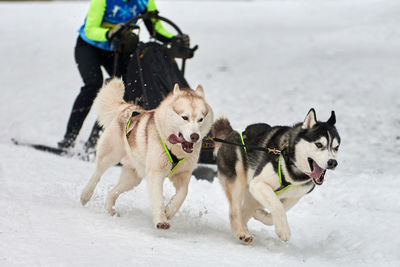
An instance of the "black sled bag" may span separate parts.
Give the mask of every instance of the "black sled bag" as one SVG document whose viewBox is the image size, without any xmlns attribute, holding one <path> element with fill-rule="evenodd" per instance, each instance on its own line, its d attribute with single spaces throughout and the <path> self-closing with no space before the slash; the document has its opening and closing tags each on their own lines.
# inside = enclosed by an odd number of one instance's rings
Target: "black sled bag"
<svg viewBox="0 0 400 267">
<path fill-rule="evenodd" d="M 125 95 L 125 101 L 134 102 L 140 105 L 146 109 L 155 109 L 158 105 L 174 87 L 175 83 L 178 83 L 181 88 L 188 88 L 189 86 L 187 82 L 178 67 L 174 59 L 168 55 L 168 50 L 166 47 L 155 42 L 148 42 L 146 43 L 140 42 L 135 52 L 130 55 L 125 81 L 126 90 Z"/>
</svg>

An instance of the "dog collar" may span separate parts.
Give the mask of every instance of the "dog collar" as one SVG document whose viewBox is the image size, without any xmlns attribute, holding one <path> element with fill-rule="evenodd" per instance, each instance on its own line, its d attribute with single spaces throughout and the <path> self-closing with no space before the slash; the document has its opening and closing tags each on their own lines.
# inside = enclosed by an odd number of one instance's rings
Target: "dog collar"
<svg viewBox="0 0 400 267">
<path fill-rule="evenodd" d="M 160 138 L 163 145 L 165 151 L 168 157 L 169 158 L 172 165 L 171 169 L 167 177 L 174 171 L 179 164 L 185 160 L 186 160 L 186 158 L 178 159 L 175 154 L 172 153 L 167 147 L 165 143 L 162 138 Z"/>
</svg>

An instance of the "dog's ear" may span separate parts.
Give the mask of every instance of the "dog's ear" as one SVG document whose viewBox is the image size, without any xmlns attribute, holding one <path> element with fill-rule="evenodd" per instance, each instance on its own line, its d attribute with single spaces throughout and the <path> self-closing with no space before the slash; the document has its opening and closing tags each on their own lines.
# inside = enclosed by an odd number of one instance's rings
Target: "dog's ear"
<svg viewBox="0 0 400 267">
<path fill-rule="evenodd" d="M 175 83 L 173 91 L 173 95 L 177 95 L 180 91 L 180 89 L 178 83 Z"/>
<path fill-rule="evenodd" d="M 335 122 L 336 124 L 336 118 L 335 113 L 332 109 L 331 114 L 331 115 L 327 122 L 329 124 L 333 126 L 334 126 Z"/>
<path fill-rule="evenodd" d="M 200 97 L 204 98 L 204 90 L 202 86 L 202 85 L 199 84 L 196 89 L 195 91 L 196 95 L 200 96 Z"/>
<path fill-rule="evenodd" d="M 306 117 L 303 123 L 302 128 L 305 129 L 310 129 L 315 125 L 317 121 L 315 111 L 313 108 L 311 108 Z"/>
</svg>

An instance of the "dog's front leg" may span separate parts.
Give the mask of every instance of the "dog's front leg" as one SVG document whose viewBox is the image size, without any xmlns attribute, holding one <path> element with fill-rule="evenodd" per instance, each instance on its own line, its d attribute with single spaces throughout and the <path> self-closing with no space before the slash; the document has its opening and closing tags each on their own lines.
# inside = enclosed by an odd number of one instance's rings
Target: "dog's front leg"
<svg viewBox="0 0 400 267">
<path fill-rule="evenodd" d="M 284 207 L 285 211 L 287 211 L 291 209 L 300 199 L 301 198 L 298 197 L 294 198 L 286 198 L 282 200 L 282 203 Z"/>
<path fill-rule="evenodd" d="M 170 220 L 176 213 L 180 208 L 184 201 L 187 195 L 188 191 L 188 187 L 191 176 L 191 172 L 183 172 L 185 173 L 180 173 L 171 177 L 170 178 L 176 190 L 175 194 L 171 199 L 166 207 L 165 212 L 168 220 Z"/>
<path fill-rule="evenodd" d="M 153 217 L 153 221 L 157 229 L 169 229 L 170 225 L 167 221 L 167 218 L 165 214 L 165 210 L 163 196 L 163 184 L 165 177 L 164 173 L 154 172 L 149 172 L 146 178 L 147 186 L 150 198 L 152 209 Z"/>
<path fill-rule="evenodd" d="M 290 231 L 284 207 L 271 186 L 260 176 L 258 176 L 251 181 L 249 185 L 249 190 L 255 199 L 258 201 L 271 212 L 274 226 L 275 226 L 275 231 L 279 238 L 284 241 L 288 241 L 290 238 Z"/>
<path fill-rule="evenodd" d="M 272 226 L 273 224 L 273 219 L 271 213 L 266 212 L 266 211 L 261 209 L 257 209 L 254 215 L 254 219 L 255 219 L 259 221 L 268 226 Z"/>
<path fill-rule="evenodd" d="M 254 218 L 259 221 L 269 226 L 273 225 L 273 219 L 271 213 L 266 212 L 266 211 L 261 209 L 257 209 L 254 215 Z M 298 202 L 300 198 L 286 198 L 281 200 L 282 203 L 286 212 L 291 208 Z"/>
</svg>

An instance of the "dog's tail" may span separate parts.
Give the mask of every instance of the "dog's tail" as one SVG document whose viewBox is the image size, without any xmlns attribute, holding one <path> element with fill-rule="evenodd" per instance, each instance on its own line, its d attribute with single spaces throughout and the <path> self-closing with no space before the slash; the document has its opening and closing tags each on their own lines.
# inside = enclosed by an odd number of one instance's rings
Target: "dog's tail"
<svg viewBox="0 0 400 267">
<path fill-rule="evenodd" d="M 106 128 L 110 125 L 111 121 L 118 115 L 120 111 L 120 107 L 125 104 L 127 104 L 123 99 L 125 88 L 122 80 L 118 78 L 114 78 L 103 86 L 100 90 L 95 100 L 94 105 L 96 109 L 98 117 L 98 120 L 101 125 Z"/>
<path fill-rule="evenodd" d="M 225 139 L 233 130 L 230 123 L 228 119 L 224 117 L 219 117 L 214 123 L 212 127 L 212 135 L 214 138 Z M 217 153 L 220 147 L 221 147 L 221 143 L 219 142 L 215 142 L 214 155 L 217 155 Z"/>
</svg>

